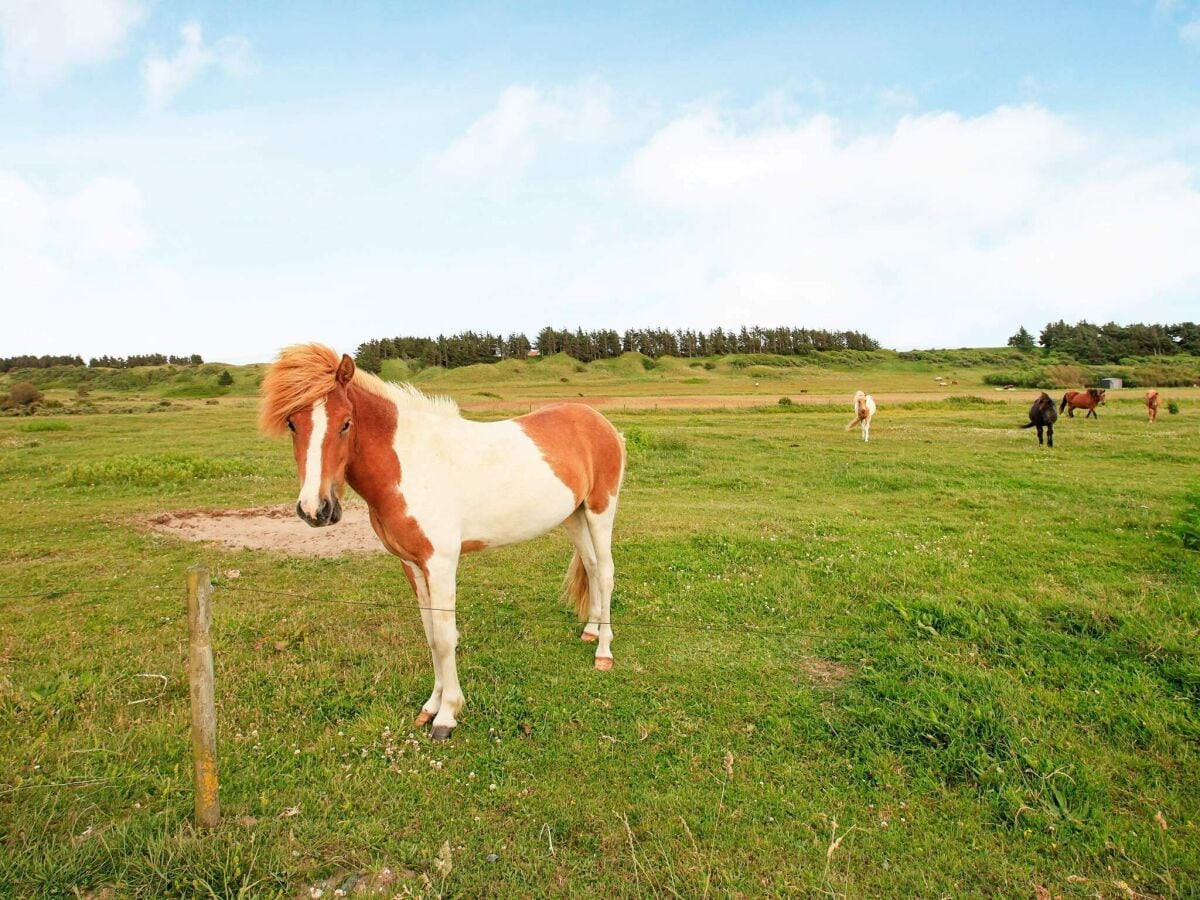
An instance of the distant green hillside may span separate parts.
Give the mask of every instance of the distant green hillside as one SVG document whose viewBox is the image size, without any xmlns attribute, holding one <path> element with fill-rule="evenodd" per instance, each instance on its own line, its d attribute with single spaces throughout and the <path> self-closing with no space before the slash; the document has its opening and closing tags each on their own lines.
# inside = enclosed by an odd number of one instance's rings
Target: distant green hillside
<svg viewBox="0 0 1200 900">
<path fill-rule="evenodd" d="M 172 398 L 205 398 L 229 395 L 252 395 L 256 392 L 264 365 L 236 366 L 211 363 L 195 366 L 168 365 L 119 368 L 60 366 L 41 369 L 19 369 L 10 371 L 0 378 L 0 387 L 29 380 L 44 391 L 59 390 L 130 394 Z M 218 382 L 225 371 L 233 380 L 232 384 L 222 385 Z"/>
<path fill-rule="evenodd" d="M 1200 356 L 1132 358 L 1113 365 L 1082 365 L 1071 358 L 1012 348 L 972 349 L 913 351 L 815 351 L 798 355 L 748 354 L 701 358 L 649 357 L 633 352 L 587 364 L 563 354 L 444 369 L 436 366 L 413 369 L 402 360 L 383 360 L 382 377 L 394 381 L 409 381 L 429 391 L 447 394 L 466 404 L 497 400 L 518 406 L 539 399 L 591 397 L 639 397 L 762 396 L 764 401 L 807 393 L 835 397 L 861 388 L 870 392 L 915 395 L 940 392 L 987 394 L 1009 385 L 1024 389 L 1066 389 L 1098 384 L 1101 377 L 1122 377 L 1126 387 L 1186 387 L 1200 382 Z M 213 363 L 201 365 L 170 365 L 115 369 L 73 366 L 15 370 L 0 376 L 0 395 L 17 382 L 31 381 L 47 395 L 43 413 L 80 413 L 98 411 L 138 411 L 127 404 L 139 401 L 166 408 L 175 402 L 251 399 L 256 395 L 266 364 L 236 366 Z"/>
</svg>

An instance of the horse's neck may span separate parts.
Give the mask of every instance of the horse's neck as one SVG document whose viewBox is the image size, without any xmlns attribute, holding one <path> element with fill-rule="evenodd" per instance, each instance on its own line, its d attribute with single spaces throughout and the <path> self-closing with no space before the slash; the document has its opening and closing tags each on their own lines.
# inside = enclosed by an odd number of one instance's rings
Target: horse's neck
<svg viewBox="0 0 1200 900">
<path fill-rule="evenodd" d="M 393 491 L 400 478 L 400 461 L 395 450 L 395 436 L 400 425 L 401 412 L 391 399 L 352 385 L 348 391 L 354 408 L 354 436 L 346 471 L 346 482 L 372 506 L 376 506 L 385 499 L 386 494 Z"/>
</svg>

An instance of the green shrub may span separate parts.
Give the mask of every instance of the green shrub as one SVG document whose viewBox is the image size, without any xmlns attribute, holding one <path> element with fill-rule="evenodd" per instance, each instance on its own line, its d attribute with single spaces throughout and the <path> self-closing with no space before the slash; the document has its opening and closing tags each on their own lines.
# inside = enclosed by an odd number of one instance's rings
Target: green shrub
<svg viewBox="0 0 1200 900">
<path fill-rule="evenodd" d="M 19 407 L 29 408 L 36 403 L 40 403 L 43 399 L 43 394 L 32 382 L 24 381 L 16 384 L 11 388 L 8 395 L 0 404 L 0 408 L 8 409 Z"/>
<path fill-rule="evenodd" d="M 222 370 L 217 380 L 217 384 L 220 386 L 225 387 L 232 385 L 234 381 L 232 374 L 227 370 Z"/>
<path fill-rule="evenodd" d="M 92 463 L 79 464 L 69 468 L 65 481 L 68 486 L 127 485 L 157 486 L 228 477 L 242 477 L 256 474 L 257 468 L 246 460 L 203 457 L 177 453 L 127 454 Z"/>
<path fill-rule="evenodd" d="M 69 423 L 56 419 L 35 419 L 31 421 L 23 423 L 17 426 L 16 430 L 23 433 L 46 432 L 70 430 L 71 426 Z"/>
<path fill-rule="evenodd" d="M 623 433 L 627 454 L 632 455 L 642 455 L 649 449 L 651 442 L 649 434 L 641 428 L 635 427 L 631 427 L 626 429 Z"/>
<path fill-rule="evenodd" d="M 778 405 L 781 407 L 792 407 L 794 404 L 790 397 L 781 397 L 778 401 Z"/>
<path fill-rule="evenodd" d="M 1178 415 L 1180 408 L 1179 403 L 1175 400 L 1171 400 L 1167 402 L 1167 407 L 1169 414 L 1174 415 Z"/>
<path fill-rule="evenodd" d="M 763 366 L 777 368 L 790 368 L 801 367 L 805 365 L 804 359 L 774 354 L 757 353 L 737 356 L 729 360 L 729 365 L 736 369 L 745 369 L 757 366 Z"/>
</svg>

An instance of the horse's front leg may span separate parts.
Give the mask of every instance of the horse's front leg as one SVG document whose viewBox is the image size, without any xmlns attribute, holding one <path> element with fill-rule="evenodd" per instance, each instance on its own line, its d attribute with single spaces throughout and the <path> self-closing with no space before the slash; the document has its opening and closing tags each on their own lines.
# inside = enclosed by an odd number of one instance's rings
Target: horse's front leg
<svg viewBox="0 0 1200 900">
<path fill-rule="evenodd" d="M 422 571 L 416 564 L 405 563 L 405 570 L 416 596 L 427 643 L 430 649 L 434 671 L 434 684 L 430 697 L 423 705 L 413 724 L 421 728 L 433 719 L 440 708 L 442 692 L 439 658 L 433 648 L 432 624 L 430 608 L 431 604 L 428 584 Z"/>
<path fill-rule="evenodd" d="M 427 580 L 429 588 L 431 645 L 435 660 L 435 665 L 441 684 L 440 704 L 433 720 L 431 736 L 436 742 L 448 738 L 457 724 L 457 717 L 464 702 L 457 675 L 455 654 L 458 635 L 456 625 L 456 579 L 457 559 L 452 560 L 435 556 L 429 560 L 427 567 Z"/>
</svg>

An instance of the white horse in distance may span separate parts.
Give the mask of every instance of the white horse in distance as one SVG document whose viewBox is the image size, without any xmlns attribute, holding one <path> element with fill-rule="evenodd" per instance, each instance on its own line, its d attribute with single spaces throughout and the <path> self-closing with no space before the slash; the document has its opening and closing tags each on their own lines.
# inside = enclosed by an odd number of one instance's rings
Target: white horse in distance
<svg viewBox="0 0 1200 900">
<path fill-rule="evenodd" d="M 861 424 L 861 428 L 864 442 L 869 442 L 869 432 L 871 420 L 876 411 L 876 404 L 871 396 L 860 390 L 854 395 L 854 407 L 855 417 L 846 427 L 847 432 L 857 424 Z"/>
</svg>

